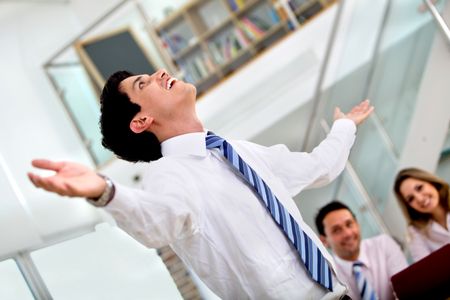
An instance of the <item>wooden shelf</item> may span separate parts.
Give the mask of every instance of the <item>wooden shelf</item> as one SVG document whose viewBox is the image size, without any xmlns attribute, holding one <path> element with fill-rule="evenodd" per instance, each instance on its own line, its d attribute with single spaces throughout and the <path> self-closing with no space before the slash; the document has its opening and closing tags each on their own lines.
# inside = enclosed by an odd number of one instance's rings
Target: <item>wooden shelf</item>
<svg viewBox="0 0 450 300">
<path fill-rule="evenodd" d="M 253 58 L 260 51 L 272 45 L 276 40 L 290 33 L 290 29 L 287 25 L 287 13 L 278 0 L 191 0 L 184 5 L 155 27 L 156 34 L 163 42 L 158 44 L 165 45 L 161 51 L 167 51 L 165 57 L 171 61 L 167 64 L 181 69 L 186 79 L 196 85 L 199 95 Z M 314 8 L 308 14 L 308 9 L 318 6 L 325 8 L 330 5 L 323 5 L 323 0 L 310 0 L 295 8 L 292 12 L 298 18 L 306 12 L 306 20 L 318 12 Z M 329 0 L 328 3 L 337 1 Z"/>
<path fill-rule="evenodd" d="M 284 23 L 280 23 L 272 26 L 269 30 L 265 32 L 265 34 L 252 42 L 252 47 L 253 47 L 258 44 L 269 38 L 278 31 L 284 28 Z"/>
<path fill-rule="evenodd" d="M 313 5 L 317 3 L 317 1 L 311 0 L 302 4 L 296 8 L 295 7 L 294 13 L 295 15 L 299 15 L 302 12 L 306 10 L 312 6 Z"/>
<path fill-rule="evenodd" d="M 212 36 L 217 33 L 228 25 L 232 24 L 232 17 L 230 16 L 215 27 L 209 30 L 200 36 L 201 41 L 202 40 L 206 40 Z"/>
<path fill-rule="evenodd" d="M 251 9 L 256 5 L 260 3 L 265 3 L 265 1 L 257 0 L 249 0 L 244 6 L 237 11 L 234 11 L 234 15 L 237 17 L 239 17 L 246 13 L 247 12 Z"/>
<path fill-rule="evenodd" d="M 190 53 L 195 49 L 200 47 L 200 44 L 198 40 L 193 41 L 195 42 L 191 42 L 191 45 L 179 51 L 174 55 L 171 57 L 175 60 L 178 60 L 182 58 Z"/>
</svg>

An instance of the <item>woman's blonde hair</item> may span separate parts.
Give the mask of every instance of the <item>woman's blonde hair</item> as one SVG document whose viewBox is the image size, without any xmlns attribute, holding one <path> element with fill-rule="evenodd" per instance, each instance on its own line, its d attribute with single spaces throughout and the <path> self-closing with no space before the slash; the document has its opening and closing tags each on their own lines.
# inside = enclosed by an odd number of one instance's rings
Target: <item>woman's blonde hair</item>
<svg viewBox="0 0 450 300">
<path fill-rule="evenodd" d="M 402 195 L 399 188 L 405 179 L 412 178 L 427 182 L 433 185 L 439 193 L 440 205 L 448 212 L 450 209 L 450 203 L 449 184 L 442 179 L 431 173 L 417 168 L 407 168 L 402 170 L 397 174 L 394 185 L 394 191 L 397 198 L 406 218 L 407 218 L 409 224 L 419 229 L 424 230 L 430 222 L 431 216 L 430 214 L 422 213 L 417 211 L 407 204 L 406 199 Z"/>
</svg>

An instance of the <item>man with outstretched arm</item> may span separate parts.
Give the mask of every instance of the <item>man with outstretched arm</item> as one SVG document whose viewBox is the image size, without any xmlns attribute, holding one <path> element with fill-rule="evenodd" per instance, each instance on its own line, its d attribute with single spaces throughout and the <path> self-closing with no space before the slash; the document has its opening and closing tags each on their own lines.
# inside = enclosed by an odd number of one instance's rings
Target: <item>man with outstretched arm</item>
<svg viewBox="0 0 450 300">
<path fill-rule="evenodd" d="M 125 71 L 116 72 L 108 80 L 102 92 L 100 125 L 103 137 L 102 143 L 120 158 L 133 162 L 142 161 L 149 162 L 141 189 L 127 188 L 82 165 L 70 162 L 54 162 L 46 160 L 33 160 L 33 167 L 55 171 L 54 176 L 44 177 L 29 173 L 29 177 L 35 186 L 64 196 L 85 197 L 94 205 L 104 207 L 116 220 L 118 225 L 147 247 L 158 247 L 169 245 L 177 254 L 220 298 L 228 299 L 338 299 L 346 295 L 346 288 L 335 276 L 333 260 L 309 226 L 305 224 L 292 198 L 304 189 L 324 185 L 336 178 L 344 168 L 355 137 L 356 126 L 364 121 L 373 110 L 367 100 L 357 105 L 346 114 L 336 107 L 332 129 L 326 139 L 310 153 L 290 152 L 285 145 L 266 147 L 244 141 L 226 140 L 205 130 L 195 111 L 196 91 L 194 86 L 171 77 L 164 69 L 151 74 L 134 75 Z"/>
</svg>

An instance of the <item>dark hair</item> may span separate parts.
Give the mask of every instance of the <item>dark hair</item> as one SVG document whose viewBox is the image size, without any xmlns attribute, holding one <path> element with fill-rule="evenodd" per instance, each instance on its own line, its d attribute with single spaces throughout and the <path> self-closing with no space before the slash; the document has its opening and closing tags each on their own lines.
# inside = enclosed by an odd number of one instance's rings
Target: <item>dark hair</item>
<svg viewBox="0 0 450 300">
<path fill-rule="evenodd" d="M 127 94 L 121 91 L 119 85 L 126 78 L 135 75 L 127 71 L 118 71 L 109 77 L 103 89 L 100 97 L 101 105 L 101 109 L 100 124 L 102 136 L 102 144 L 105 148 L 109 149 L 120 158 L 132 162 L 142 161 L 147 162 L 158 159 L 162 156 L 160 143 L 157 138 L 153 133 L 146 131 L 138 134 L 133 132 L 130 128 L 130 123 L 133 118 L 141 109 L 140 105 L 131 102 Z"/>
<path fill-rule="evenodd" d="M 448 212 L 450 209 L 450 201 L 449 184 L 442 179 L 427 171 L 416 168 L 407 168 L 402 170 L 397 174 L 394 185 L 394 191 L 398 201 L 409 224 L 414 226 L 419 229 L 425 229 L 432 217 L 430 214 L 422 213 L 417 211 L 407 204 L 406 200 L 400 192 L 400 187 L 405 179 L 412 178 L 424 181 L 429 183 L 435 187 L 439 194 L 440 199 L 439 204 Z"/>
<path fill-rule="evenodd" d="M 354 214 L 350 209 L 349 207 L 342 203 L 336 200 L 335 200 L 320 208 L 315 218 L 315 223 L 318 231 L 320 235 L 325 235 L 323 221 L 326 216 L 330 213 L 337 210 L 345 209 L 349 211 L 356 220 L 356 218 Z"/>
</svg>

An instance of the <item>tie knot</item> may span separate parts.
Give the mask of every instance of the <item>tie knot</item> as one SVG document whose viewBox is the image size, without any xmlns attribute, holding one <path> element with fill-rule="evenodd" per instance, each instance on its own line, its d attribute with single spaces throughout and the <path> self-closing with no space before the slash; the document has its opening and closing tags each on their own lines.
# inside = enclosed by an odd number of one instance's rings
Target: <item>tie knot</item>
<svg viewBox="0 0 450 300">
<path fill-rule="evenodd" d="M 363 263 L 359 261 L 355 261 L 353 264 L 353 266 L 352 266 L 354 271 L 360 271 L 361 269 L 364 265 Z"/>
<path fill-rule="evenodd" d="M 218 136 L 213 133 L 208 131 L 206 138 L 205 137 L 206 143 L 206 147 L 207 149 L 220 148 L 222 147 L 225 140 L 222 138 Z"/>
</svg>

